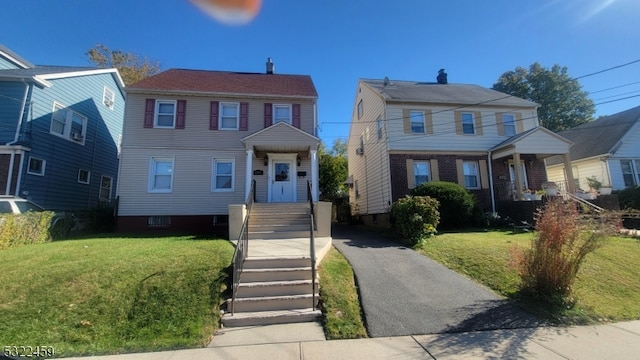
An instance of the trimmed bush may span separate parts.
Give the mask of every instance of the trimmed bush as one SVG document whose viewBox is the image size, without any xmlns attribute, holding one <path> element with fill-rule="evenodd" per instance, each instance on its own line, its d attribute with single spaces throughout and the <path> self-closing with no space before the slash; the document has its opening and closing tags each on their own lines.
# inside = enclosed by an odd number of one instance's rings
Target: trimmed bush
<svg viewBox="0 0 640 360">
<path fill-rule="evenodd" d="M 435 233 L 440 217 L 438 211 L 439 202 L 436 199 L 425 196 L 406 196 L 393 203 L 391 209 L 391 220 L 393 228 L 397 231 L 407 245 L 412 246 L 416 245 L 419 241 Z"/>
<path fill-rule="evenodd" d="M 631 187 L 621 190 L 617 193 L 620 206 L 621 209 L 633 209 L 640 210 L 640 186 L 635 187 Z"/>
<path fill-rule="evenodd" d="M 23 214 L 15 215 L 11 214 L 0 216 L 0 250 L 22 245 L 41 243 L 51 241 L 51 236 L 49 232 L 49 227 L 51 223 L 54 213 L 49 211 L 43 212 L 30 212 Z"/>
<path fill-rule="evenodd" d="M 424 183 L 414 189 L 411 194 L 415 196 L 428 196 L 437 199 L 440 205 L 438 209 L 440 214 L 440 226 L 443 228 L 460 228 L 470 226 L 472 221 L 472 217 L 476 203 L 475 196 L 469 192 L 464 187 L 451 182 L 437 181 L 433 182 Z"/>
</svg>

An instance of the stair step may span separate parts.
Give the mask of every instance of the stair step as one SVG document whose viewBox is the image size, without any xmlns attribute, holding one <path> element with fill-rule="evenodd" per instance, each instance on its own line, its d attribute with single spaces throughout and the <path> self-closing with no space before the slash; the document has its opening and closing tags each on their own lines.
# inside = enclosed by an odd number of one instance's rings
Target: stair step
<svg viewBox="0 0 640 360">
<path fill-rule="evenodd" d="M 234 307 L 236 313 L 243 312 L 254 312 L 263 311 L 284 310 L 303 309 L 313 307 L 313 294 L 303 294 L 301 295 L 266 296 L 252 297 L 236 298 Z M 228 306 L 230 306 L 231 299 L 227 299 Z M 319 297 L 316 293 L 316 302 Z"/>
<path fill-rule="evenodd" d="M 305 280 L 311 280 L 312 275 L 311 272 L 311 266 L 307 267 L 282 268 L 260 269 L 243 269 L 241 276 L 241 282 L 243 283 L 273 281 Z"/>
<path fill-rule="evenodd" d="M 310 280 L 292 280 L 290 281 L 275 281 L 253 282 L 248 282 L 240 283 L 237 292 L 237 298 L 255 297 L 264 296 L 277 296 L 300 295 L 309 294 L 313 293 L 313 282 Z M 316 280 L 316 286 L 318 286 L 318 282 Z"/>
<path fill-rule="evenodd" d="M 245 260 L 243 267 L 244 270 L 250 269 L 271 270 L 284 268 L 289 269 L 301 268 L 310 270 L 311 262 L 311 258 L 308 256 L 289 256 L 291 257 L 282 256 L 280 257 L 250 257 Z"/>
<path fill-rule="evenodd" d="M 311 308 L 306 308 L 304 309 L 269 311 L 236 313 L 232 315 L 229 313 L 225 313 L 222 318 L 222 322 L 225 327 L 230 327 L 249 326 L 291 323 L 308 322 L 317 321 L 321 318 L 322 314 L 320 310 L 314 310 Z"/>
<path fill-rule="evenodd" d="M 253 240 L 262 239 L 284 239 L 305 238 L 309 238 L 310 230 L 304 231 L 253 231 L 249 230 L 249 239 Z"/>
</svg>

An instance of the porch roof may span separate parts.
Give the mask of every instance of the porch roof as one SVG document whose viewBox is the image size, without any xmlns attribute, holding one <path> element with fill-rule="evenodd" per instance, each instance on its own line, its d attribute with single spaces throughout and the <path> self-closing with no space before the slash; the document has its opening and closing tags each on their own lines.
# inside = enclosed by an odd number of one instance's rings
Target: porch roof
<svg viewBox="0 0 640 360">
<path fill-rule="evenodd" d="M 309 150 L 317 150 L 321 141 L 320 139 L 285 122 L 279 122 L 257 132 L 247 136 L 241 140 L 246 149 L 253 149 L 257 157 L 261 154 L 269 152 L 290 153 L 298 153 L 304 157 L 308 154 Z"/>
<path fill-rule="evenodd" d="M 558 135 L 547 129 L 539 126 L 513 136 L 490 149 L 492 155 L 492 159 L 499 159 L 507 156 L 511 156 L 516 153 L 523 154 L 535 154 L 539 158 L 543 158 L 556 155 L 569 153 L 569 149 L 573 144 L 570 140 Z"/>
</svg>

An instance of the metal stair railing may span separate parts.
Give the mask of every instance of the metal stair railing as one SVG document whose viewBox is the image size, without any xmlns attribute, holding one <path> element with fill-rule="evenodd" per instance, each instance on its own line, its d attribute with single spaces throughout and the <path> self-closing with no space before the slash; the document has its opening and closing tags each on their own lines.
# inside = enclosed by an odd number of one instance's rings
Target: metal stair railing
<svg viewBox="0 0 640 360">
<path fill-rule="evenodd" d="M 311 260 L 312 282 L 312 304 L 313 310 L 316 310 L 316 294 L 317 290 L 316 277 L 316 265 L 315 242 L 314 236 L 315 226 L 315 219 L 314 208 L 313 195 L 310 180 L 307 183 L 307 193 L 310 206 L 310 254 Z"/>
<path fill-rule="evenodd" d="M 234 307 L 242 271 L 244 263 L 248 255 L 248 247 L 249 233 L 248 225 L 252 207 L 255 201 L 255 193 L 256 181 L 253 179 L 251 186 L 250 192 L 245 203 L 246 213 L 233 257 L 233 276 L 232 295 L 230 311 L 232 316 L 234 313 Z"/>
<path fill-rule="evenodd" d="M 564 191 L 560 193 L 563 197 L 587 206 L 589 207 L 597 213 L 602 213 L 605 209 L 590 202 L 575 195 L 565 191 Z"/>
</svg>

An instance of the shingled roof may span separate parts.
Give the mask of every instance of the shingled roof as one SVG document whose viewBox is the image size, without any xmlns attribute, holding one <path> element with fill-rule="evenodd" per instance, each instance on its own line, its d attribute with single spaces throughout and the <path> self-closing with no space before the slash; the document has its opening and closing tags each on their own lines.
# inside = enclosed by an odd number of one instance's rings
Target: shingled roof
<svg viewBox="0 0 640 360">
<path fill-rule="evenodd" d="M 602 117 L 596 120 L 578 126 L 572 129 L 557 134 L 570 140 L 574 143 L 570 150 L 570 156 L 571 160 L 578 160 L 612 153 L 617 144 L 636 122 L 640 121 L 640 106 L 628 110 L 608 116 Z M 563 162 L 560 157 L 547 158 L 547 165 L 554 165 Z"/>
<path fill-rule="evenodd" d="M 140 81 L 127 87 L 128 92 L 160 91 L 167 92 L 183 92 L 254 95 L 305 97 L 317 98 L 317 93 L 310 76 L 306 75 L 271 74 L 215 71 L 180 69 L 171 69 Z"/>
<path fill-rule="evenodd" d="M 365 83 L 379 93 L 389 101 L 400 101 L 453 104 L 472 105 L 490 105 L 520 107 L 538 107 L 537 103 L 526 100 L 500 92 L 480 86 L 471 84 L 459 84 L 455 83 L 441 84 L 430 82 L 405 81 L 397 80 L 390 80 L 360 79 Z"/>
</svg>

